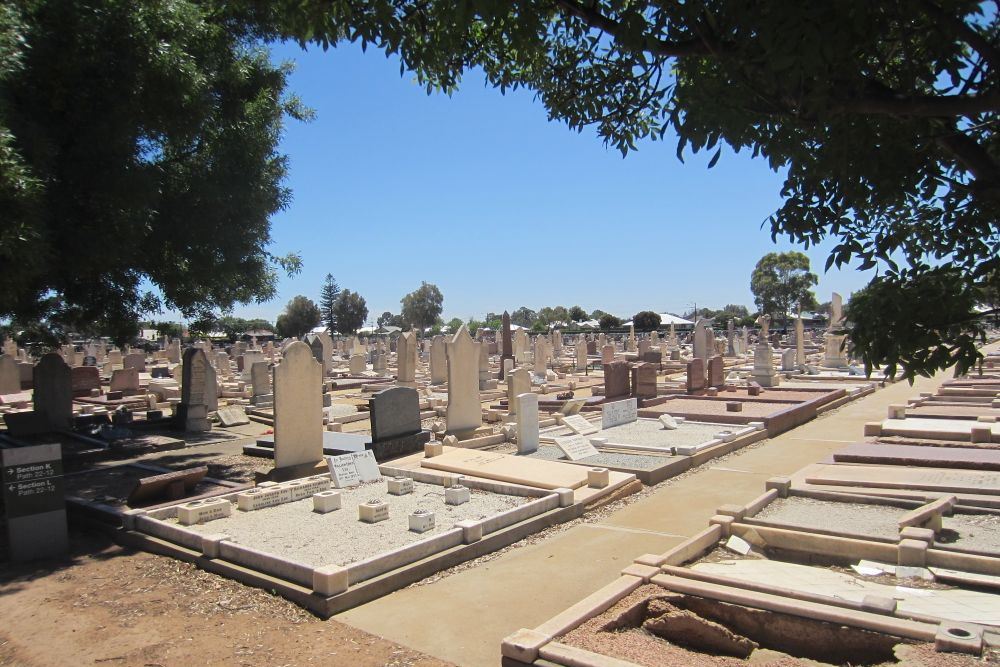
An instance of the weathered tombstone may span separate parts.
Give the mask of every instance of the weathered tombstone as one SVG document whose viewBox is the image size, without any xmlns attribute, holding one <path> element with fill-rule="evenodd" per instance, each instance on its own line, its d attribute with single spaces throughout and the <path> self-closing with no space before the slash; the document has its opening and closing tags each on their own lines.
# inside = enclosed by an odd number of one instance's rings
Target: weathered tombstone
<svg viewBox="0 0 1000 667">
<path fill-rule="evenodd" d="M 548 339 L 542 335 L 535 338 L 534 353 L 534 360 L 533 362 L 535 375 L 545 376 L 550 359 L 550 355 Z"/>
<path fill-rule="evenodd" d="M 623 424 L 637 421 L 638 417 L 637 410 L 638 407 L 636 398 L 631 398 L 625 400 L 607 403 L 602 404 L 602 430 Z"/>
<path fill-rule="evenodd" d="M 479 366 L 479 387 L 481 392 L 489 387 L 491 379 L 490 374 L 490 365 L 488 347 L 487 343 L 481 343 L 480 347 Z"/>
<path fill-rule="evenodd" d="M 725 356 L 730 357 L 736 356 L 734 319 L 729 319 L 727 323 L 727 347 Z"/>
<path fill-rule="evenodd" d="M 687 393 L 691 394 L 704 390 L 706 381 L 704 358 L 696 357 L 687 363 L 686 386 Z"/>
<path fill-rule="evenodd" d="M 795 365 L 799 368 L 804 367 L 806 362 L 805 352 L 804 343 L 805 345 L 804 324 L 801 316 L 796 318 L 795 323 L 796 340 L 795 357 Z"/>
<path fill-rule="evenodd" d="M 138 371 L 133 368 L 118 369 L 113 371 L 110 381 L 109 391 L 114 392 L 122 392 L 127 395 L 131 395 L 137 393 L 140 387 L 139 375 Z"/>
<path fill-rule="evenodd" d="M 230 356 L 224 351 L 219 351 L 215 353 L 215 366 L 220 376 L 224 378 L 229 378 L 231 374 Z"/>
<path fill-rule="evenodd" d="M 400 335 L 397 344 L 397 383 L 402 386 L 411 386 L 415 384 L 415 373 L 417 357 L 417 341 L 415 332 L 411 331 Z"/>
<path fill-rule="evenodd" d="M 145 372 L 146 368 L 145 361 L 145 354 L 141 352 L 133 352 L 124 356 L 122 362 L 123 368 L 132 368 L 139 372 Z"/>
<path fill-rule="evenodd" d="M 425 443 L 430 440 L 430 431 L 422 430 L 419 409 L 419 395 L 416 389 L 405 387 L 395 387 L 376 393 L 369 401 L 369 411 L 372 440 L 370 446 L 377 460 L 381 461 L 420 451 Z"/>
<path fill-rule="evenodd" d="M 504 364 L 504 360 L 509 359 L 514 360 L 511 327 L 510 314 L 506 310 L 502 316 L 502 339 L 501 360 L 501 373 L 499 379 L 501 380 L 505 379 L 505 375 L 507 368 Z"/>
<path fill-rule="evenodd" d="M 62 356 L 56 353 L 44 354 L 33 370 L 33 390 L 34 412 L 39 415 L 49 430 L 56 431 L 70 428 L 72 420 L 72 387 L 70 367 L 66 364 Z"/>
<path fill-rule="evenodd" d="M 282 361 L 273 369 L 275 478 L 289 479 L 313 474 L 316 464 L 323 461 L 323 414 L 322 387 L 323 367 L 313 356 L 311 347 L 301 342 L 294 342 L 286 348 L 282 355 Z"/>
<path fill-rule="evenodd" d="M 823 365 L 829 368 L 844 368 L 848 366 L 848 361 L 843 349 L 846 336 L 827 333 L 825 340 L 825 351 Z"/>
<path fill-rule="evenodd" d="M 602 364 L 606 365 L 614 362 L 615 350 L 614 346 L 605 344 L 601 348 L 602 360 Z"/>
<path fill-rule="evenodd" d="M 118 366 L 123 366 L 124 361 L 123 356 L 121 351 L 117 349 L 113 349 L 107 353 L 107 360 L 113 367 Z"/>
<path fill-rule="evenodd" d="M 830 305 L 831 313 L 828 329 L 829 331 L 833 331 L 843 326 L 843 301 L 842 296 L 838 293 L 832 292 L 831 307 Z"/>
<path fill-rule="evenodd" d="M 17 362 L 13 356 L 6 354 L 0 355 L 0 394 L 8 394 L 19 393 L 21 389 L 20 373 Z"/>
<path fill-rule="evenodd" d="M 636 347 L 636 338 L 635 333 L 634 324 L 629 324 L 629 332 L 627 340 L 627 348 L 626 348 L 628 352 L 635 352 L 637 348 Z"/>
<path fill-rule="evenodd" d="M 516 414 L 516 396 L 531 391 L 531 384 L 530 375 L 527 369 L 522 367 L 518 367 L 507 374 L 507 387 L 508 411 L 513 414 Z"/>
<path fill-rule="evenodd" d="M 463 324 L 447 346 L 448 393 L 447 418 L 447 433 L 462 436 L 469 434 L 482 426 L 482 414 L 479 393 L 479 360 L 481 343 L 474 342 L 468 332 L 467 327 Z"/>
<path fill-rule="evenodd" d="M 218 410 L 219 406 L 219 389 L 217 372 L 211 364 L 207 364 L 205 371 L 205 399 L 206 410 L 210 413 Z"/>
<path fill-rule="evenodd" d="M 352 375 L 360 375 L 367 371 L 367 366 L 365 354 L 361 353 L 352 354 L 349 360 L 349 373 Z"/>
<path fill-rule="evenodd" d="M 771 345 L 765 340 L 761 340 L 756 346 L 754 352 L 754 366 L 751 375 L 752 379 L 762 387 L 772 387 L 780 385 L 780 378 L 774 371 Z"/>
<path fill-rule="evenodd" d="M 430 366 L 431 384 L 442 384 L 447 380 L 448 372 L 448 362 L 445 336 L 437 335 L 432 338 L 430 350 Z"/>
<path fill-rule="evenodd" d="M 514 397 L 517 405 L 516 412 L 516 433 L 518 454 L 527 454 L 537 451 L 539 443 L 539 422 L 538 399 L 537 394 L 529 392 Z"/>
<path fill-rule="evenodd" d="M 60 555 L 68 549 L 68 534 L 63 483 L 61 446 L 57 444 L 42 444 L 0 450 L 4 504 L 7 529 L 9 559 L 13 562 L 21 562 Z"/>
<path fill-rule="evenodd" d="M 693 357 L 700 359 L 705 360 L 709 357 L 708 332 L 706 327 L 705 320 L 701 319 L 697 321 L 694 329 L 692 342 L 693 348 Z"/>
<path fill-rule="evenodd" d="M 180 363 L 181 357 L 181 347 L 179 339 L 175 339 L 168 344 L 166 349 L 168 362 L 176 364 L 176 363 Z"/>
<path fill-rule="evenodd" d="M 715 388 L 722 388 L 725 383 L 724 358 L 720 355 L 715 355 L 708 359 L 708 385 Z"/>
<path fill-rule="evenodd" d="M 791 371 L 796 369 L 796 350 L 791 348 L 783 350 L 781 354 L 781 371 Z"/>
<path fill-rule="evenodd" d="M 603 365 L 605 390 L 605 398 L 610 399 L 626 397 L 630 394 L 630 387 L 629 366 L 627 362 L 622 361 L 618 361 Z"/>
<path fill-rule="evenodd" d="M 632 387 L 631 391 L 633 396 L 641 399 L 652 398 L 656 398 L 657 394 L 657 369 L 656 365 L 649 363 L 640 363 L 631 368 L 631 383 Z"/>
<path fill-rule="evenodd" d="M 585 340 L 581 339 L 576 342 L 575 349 L 575 369 L 578 371 L 585 371 L 587 368 L 588 357 L 587 352 L 587 345 Z"/>
<path fill-rule="evenodd" d="M 208 409 L 206 397 L 206 375 L 209 364 L 204 350 L 197 348 L 189 348 L 184 351 L 182 358 L 181 402 L 177 408 L 177 418 L 178 426 L 187 432 L 202 432 L 211 430 L 211 424 L 208 419 Z"/>
</svg>

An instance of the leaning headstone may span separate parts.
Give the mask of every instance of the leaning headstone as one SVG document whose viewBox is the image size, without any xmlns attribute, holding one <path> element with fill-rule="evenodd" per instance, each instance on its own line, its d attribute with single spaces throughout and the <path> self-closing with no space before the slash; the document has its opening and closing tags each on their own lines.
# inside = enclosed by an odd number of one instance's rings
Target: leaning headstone
<svg viewBox="0 0 1000 667">
<path fill-rule="evenodd" d="M 474 431 L 482 426 L 482 414 L 479 393 L 479 360 L 481 343 L 473 341 L 464 323 L 447 346 L 448 395 L 447 416 L 447 433 L 462 436 Z"/>
<path fill-rule="evenodd" d="M 316 464 L 323 461 L 323 414 L 322 387 L 323 367 L 314 357 L 309 346 L 301 342 L 294 342 L 284 350 L 281 362 L 273 369 L 275 476 L 286 479 L 312 474 Z"/>
<path fill-rule="evenodd" d="M 231 405 L 220 408 L 217 412 L 221 425 L 227 427 L 249 424 L 250 421 L 243 407 L 239 405 Z"/>
<path fill-rule="evenodd" d="M 211 430 L 211 424 L 208 419 L 208 409 L 206 397 L 206 370 L 209 365 L 207 357 L 201 348 L 188 348 L 183 352 L 182 365 L 181 400 L 177 410 L 177 418 L 180 428 L 189 432 L 202 432 Z"/>
<path fill-rule="evenodd" d="M 66 364 L 62 356 L 56 353 L 50 353 L 43 356 L 34 368 L 33 377 L 33 388 L 34 412 L 41 417 L 49 430 L 54 431 L 69 429 L 72 421 L 72 387 L 70 367 Z"/>
<path fill-rule="evenodd" d="M 21 562 L 60 555 L 68 549 L 68 534 L 63 483 L 61 446 L 57 444 L 42 444 L 0 450 L 0 467 L 2 471 L 3 501 L 6 519 L 8 557 L 13 562 Z"/>
<path fill-rule="evenodd" d="M 405 387 L 394 387 L 376 393 L 369 401 L 369 412 L 372 440 L 370 447 L 377 460 L 381 461 L 420 451 L 430 438 L 430 431 L 422 430 L 419 407 L 419 395 L 416 389 Z"/>
<path fill-rule="evenodd" d="M 537 451 L 539 443 L 539 424 L 538 395 L 531 392 L 518 395 L 515 399 L 517 405 L 516 414 L 516 433 L 518 454 L 527 454 Z"/>
</svg>

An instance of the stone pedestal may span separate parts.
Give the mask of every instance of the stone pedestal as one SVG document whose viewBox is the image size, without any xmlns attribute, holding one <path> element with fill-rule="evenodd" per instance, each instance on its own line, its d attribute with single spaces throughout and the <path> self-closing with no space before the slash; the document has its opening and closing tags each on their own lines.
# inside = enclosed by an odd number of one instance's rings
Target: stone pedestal
<svg viewBox="0 0 1000 667">
<path fill-rule="evenodd" d="M 765 342 L 761 342 L 755 347 L 754 356 L 754 367 L 751 376 L 753 380 L 762 387 L 774 387 L 780 385 L 780 378 L 774 370 L 771 345 Z"/>
<path fill-rule="evenodd" d="M 825 342 L 825 351 L 823 365 L 829 368 L 846 368 L 848 365 L 848 360 L 842 348 L 846 335 L 837 335 L 827 334 Z"/>
</svg>

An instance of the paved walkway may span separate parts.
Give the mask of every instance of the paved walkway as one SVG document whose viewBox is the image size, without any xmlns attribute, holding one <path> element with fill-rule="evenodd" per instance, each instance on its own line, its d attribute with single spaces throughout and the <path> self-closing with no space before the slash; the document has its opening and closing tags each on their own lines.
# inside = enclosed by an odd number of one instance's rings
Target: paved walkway
<svg viewBox="0 0 1000 667">
<path fill-rule="evenodd" d="M 637 555 L 663 552 L 706 527 L 710 517 L 721 504 L 748 502 L 763 492 L 765 479 L 790 474 L 863 437 L 863 423 L 885 419 L 888 404 L 901 403 L 922 391 L 932 391 L 951 374 L 940 374 L 933 379 L 919 378 L 913 387 L 903 381 L 883 389 L 715 465 L 710 462 L 683 479 L 664 483 L 658 491 L 592 524 L 579 524 L 538 543 L 511 550 L 494 560 L 427 585 L 401 590 L 337 616 L 338 620 L 459 665 L 499 665 L 501 639 L 521 627 L 532 628 L 614 579 Z"/>
</svg>

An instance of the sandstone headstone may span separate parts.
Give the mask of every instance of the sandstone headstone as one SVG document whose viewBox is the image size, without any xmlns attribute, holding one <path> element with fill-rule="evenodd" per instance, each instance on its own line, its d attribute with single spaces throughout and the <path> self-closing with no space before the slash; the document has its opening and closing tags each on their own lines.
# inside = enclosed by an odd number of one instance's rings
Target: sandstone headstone
<svg viewBox="0 0 1000 667">
<path fill-rule="evenodd" d="M 623 361 L 619 361 L 603 365 L 606 398 L 611 399 L 623 397 L 627 397 L 630 393 L 630 384 L 629 367 L 627 363 Z"/>
<path fill-rule="evenodd" d="M 529 392 L 531 388 L 530 374 L 526 368 L 520 367 L 509 372 L 507 376 L 507 392 L 509 413 L 516 414 L 516 397 L 521 394 Z"/>
<path fill-rule="evenodd" d="M 415 332 L 410 331 L 400 335 L 397 344 L 397 382 L 402 386 L 412 386 L 415 382 L 415 373 L 417 358 L 417 341 Z"/>
<path fill-rule="evenodd" d="M 0 355 L 0 394 L 12 394 L 21 392 L 20 372 L 16 361 L 14 357 L 8 354 Z"/>
<path fill-rule="evenodd" d="M 722 388 L 725 384 L 724 358 L 718 354 L 708 359 L 708 385 L 715 388 Z"/>
<path fill-rule="evenodd" d="M 631 391 L 633 396 L 641 399 L 656 398 L 657 394 L 657 369 L 656 365 L 649 363 L 641 363 L 634 366 L 631 370 L 631 381 L 632 386 Z"/>
<path fill-rule="evenodd" d="M 482 415 L 479 396 L 479 360 L 481 343 L 473 341 L 464 323 L 447 346 L 448 397 L 447 416 L 447 434 L 457 434 L 475 430 L 482 426 Z"/>
<path fill-rule="evenodd" d="M 690 394 L 703 391 L 706 385 L 705 366 L 704 358 L 696 357 L 687 363 L 686 390 Z"/>
<path fill-rule="evenodd" d="M 124 368 L 113 371 L 110 382 L 109 391 L 114 392 L 122 392 L 126 395 L 131 395 L 137 393 L 140 387 L 139 372 L 133 368 Z"/>
<path fill-rule="evenodd" d="M 538 395 L 530 392 L 518 395 L 515 399 L 517 420 L 517 448 L 519 454 L 527 454 L 537 451 L 539 443 L 539 422 Z"/>
<path fill-rule="evenodd" d="M 122 362 L 124 368 L 132 368 L 139 372 L 145 372 L 146 368 L 145 361 L 145 354 L 140 352 L 133 352 L 124 356 Z"/>
<path fill-rule="evenodd" d="M 447 380 L 448 372 L 448 368 L 447 349 L 445 337 L 441 335 L 433 336 L 430 349 L 430 364 L 431 384 L 442 384 Z"/>
<path fill-rule="evenodd" d="M 183 352 L 182 361 L 181 402 L 178 406 L 177 415 L 179 423 L 184 430 L 191 432 L 199 432 L 211 430 L 211 424 L 208 420 L 208 405 L 206 387 L 206 377 L 207 369 L 210 365 L 204 351 L 199 348 L 188 348 Z"/>
<path fill-rule="evenodd" d="M 309 346 L 301 342 L 294 342 L 284 350 L 281 362 L 273 369 L 274 405 L 274 435 L 275 465 L 277 469 L 290 469 L 299 466 L 306 468 L 323 460 L 323 446 L 322 365 L 315 359 Z"/>
</svg>

